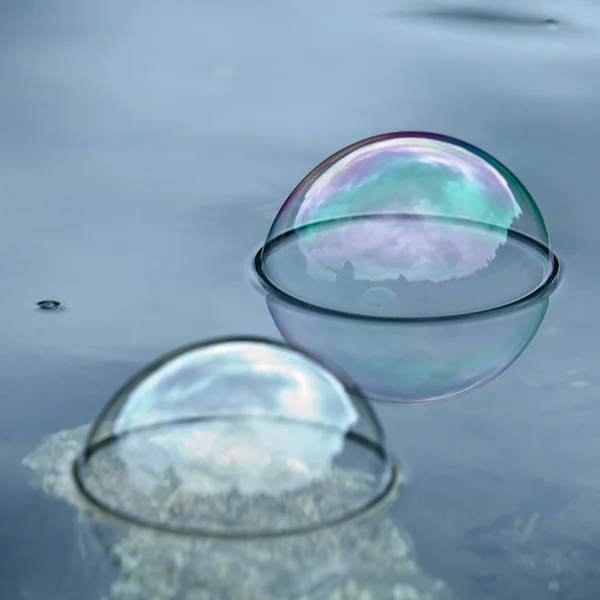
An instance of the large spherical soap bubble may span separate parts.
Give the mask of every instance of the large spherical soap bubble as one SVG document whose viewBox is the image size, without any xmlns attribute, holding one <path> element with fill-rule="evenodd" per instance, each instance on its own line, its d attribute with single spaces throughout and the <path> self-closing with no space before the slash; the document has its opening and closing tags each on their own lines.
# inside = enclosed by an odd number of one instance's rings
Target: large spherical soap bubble
<svg viewBox="0 0 600 600">
<path fill-rule="evenodd" d="M 393 478 L 393 469 L 386 453 L 382 428 L 360 392 L 346 384 L 308 356 L 278 343 L 252 339 L 241 339 L 202 344 L 180 350 L 161 359 L 129 382 L 111 401 L 92 427 L 85 450 L 77 463 L 76 476 L 84 494 L 98 506 L 133 523 L 179 532 L 230 536 L 273 535 L 319 527 L 355 516 L 387 493 Z M 262 515 L 257 508 L 233 518 L 232 509 L 212 512 L 182 510 L 183 503 L 198 503 L 219 495 L 251 501 L 268 498 Z M 274 509 L 284 506 L 290 497 L 317 486 L 323 501 L 309 513 L 288 514 L 281 524 L 272 518 Z M 327 486 L 333 481 L 330 476 L 347 468 L 358 474 L 363 482 L 338 503 L 329 503 Z M 100 475 L 110 467 L 113 473 L 110 483 Z M 127 489 L 125 494 L 114 495 L 114 487 Z"/>
<path fill-rule="evenodd" d="M 550 248 L 548 234 L 539 210 L 522 183 L 502 164 L 483 151 L 461 141 L 437 134 L 408 132 L 378 136 L 351 145 L 321 163 L 296 187 L 276 216 L 265 243 L 255 258 L 255 269 L 268 298 L 270 312 L 286 341 L 311 351 L 328 364 L 345 370 L 371 398 L 411 402 L 452 397 L 488 381 L 506 368 L 532 340 L 545 312 L 548 298 L 558 279 L 558 262 Z"/>
</svg>

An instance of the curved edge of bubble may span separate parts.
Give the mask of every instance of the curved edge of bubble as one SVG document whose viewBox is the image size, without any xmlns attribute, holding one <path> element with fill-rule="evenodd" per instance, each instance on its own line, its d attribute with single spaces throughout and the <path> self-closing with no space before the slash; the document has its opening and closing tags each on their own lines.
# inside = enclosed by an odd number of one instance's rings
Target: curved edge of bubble
<svg viewBox="0 0 600 600">
<path fill-rule="evenodd" d="M 456 401 L 471 393 L 484 387 L 506 371 L 516 362 L 529 346 L 537 334 L 547 310 L 547 303 L 542 318 L 537 325 L 535 329 L 531 332 L 527 341 L 524 345 L 512 358 L 508 363 L 485 378 L 477 382 L 457 393 L 451 393 L 420 401 L 407 401 L 400 399 L 385 398 L 376 396 L 369 396 L 369 400 L 374 403 L 391 406 L 414 407 L 434 406 L 442 403 L 444 404 Z"/>
<path fill-rule="evenodd" d="M 509 230 L 508 235 L 517 238 L 526 245 L 533 246 L 538 251 L 548 257 L 551 267 L 544 280 L 525 295 L 505 303 L 476 311 L 442 315 L 406 317 L 371 315 L 338 310 L 310 303 L 287 293 L 268 277 L 263 267 L 263 260 L 271 247 L 295 232 L 286 232 L 263 245 L 254 256 L 253 266 L 254 280 L 263 293 L 271 294 L 282 301 L 292 306 L 327 316 L 363 321 L 385 323 L 421 324 L 447 322 L 454 322 L 487 318 L 513 311 L 517 311 L 532 305 L 549 296 L 554 292 L 562 280 L 564 268 L 555 253 L 542 243 L 517 231 Z M 495 228 L 493 225 L 485 224 L 489 228 Z"/>
<path fill-rule="evenodd" d="M 282 234 L 277 234 L 274 229 L 279 217 L 285 210 L 290 200 L 294 198 L 299 190 L 316 180 L 321 172 L 336 162 L 359 148 L 367 145 L 398 138 L 407 138 L 414 137 L 440 141 L 453 145 L 458 145 L 484 159 L 499 171 L 501 175 L 517 186 L 531 200 L 530 204 L 533 208 L 539 221 L 543 226 L 545 237 L 544 243 L 536 239 L 542 245 L 547 244 L 550 248 L 550 240 L 549 233 L 545 225 L 539 208 L 531 195 L 520 179 L 515 173 L 502 162 L 481 148 L 471 143 L 455 137 L 429 131 L 407 130 L 409 131 L 399 131 L 377 134 L 352 143 L 337 151 L 317 164 L 294 188 L 283 203 L 276 215 L 266 237 L 267 243 Z"/>
<path fill-rule="evenodd" d="M 71 465 L 71 474 L 77 490 L 89 507 L 98 511 L 105 516 L 120 522 L 124 525 L 138 527 L 145 530 L 187 538 L 239 541 L 278 539 L 309 534 L 336 527 L 367 517 L 393 502 L 403 482 L 400 461 L 389 454 L 384 429 L 373 407 L 361 389 L 337 369 L 333 369 L 307 352 L 282 341 L 258 336 L 230 336 L 209 339 L 186 345 L 161 356 L 136 373 L 115 393 L 96 418 L 86 437 L 83 447 Z M 265 532 L 247 531 L 225 532 L 216 530 L 187 527 L 175 527 L 147 521 L 128 512 L 114 509 L 88 490 L 82 476 L 82 470 L 97 450 L 101 449 L 110 437 L 94 444 L 94 439 L 101 425 L 114 407 L 144 379 L 153 372 L 175 358 L 191 351 L 214 345 L 233 342 L 260 343 L 278 347 L 304 356 L 337 378 L 342 384 L 350 396 L 359 398 L 376 428 L 381 444 L 354 432 L 348 432 L 347 436 L 370 448 L 381 458 L 383 469 L 379 485 L 367 502 L 338 516 L 313 525 Z"/>
</svg>

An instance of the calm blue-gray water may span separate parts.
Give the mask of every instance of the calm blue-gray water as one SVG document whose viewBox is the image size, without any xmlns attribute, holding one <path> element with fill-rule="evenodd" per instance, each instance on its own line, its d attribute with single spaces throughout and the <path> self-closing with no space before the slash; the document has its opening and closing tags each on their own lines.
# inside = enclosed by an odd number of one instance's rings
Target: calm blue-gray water
<svg viewBox="0 0 600 600">
<path fill-rule="evenodd" d="M 393 450 L 401 458 L 410 480 L 394 516 L 411 535 L 420 567 L 446 582 L 461 600 L 593 600 L 600 597 L 600 332 L 598 267 L 600 207 L 600 5 L 591 0 L 512 2 L 353 0 L 157 1 L 101 2 L 2 0 L 0 4 L 0 373 L 0 598 L 8 600 L 100 600 L 82 574 L 71 508 L 35 488 L 21 460 L 49 434 L 89 423 L 120 384 L 148 361 L 177 346 L 207 337 L 238 334 L 278 336 L 263 299 L 250 284 L 249 263 L 280 205 L 299 180 L 324 158 L 353 141 L 386 131 L 423 130 L 444 133 L 477 144 L 510 166 L 528 187 L 542 211 L 565 275 L 535 340 L 515 364 L 495 381 L 453 402 L 417 407 L 378 406 Z M 63 302 L 67 310 L 45 313 L 35 310 L 35 302 L 50 298 Z"/>
</svg>

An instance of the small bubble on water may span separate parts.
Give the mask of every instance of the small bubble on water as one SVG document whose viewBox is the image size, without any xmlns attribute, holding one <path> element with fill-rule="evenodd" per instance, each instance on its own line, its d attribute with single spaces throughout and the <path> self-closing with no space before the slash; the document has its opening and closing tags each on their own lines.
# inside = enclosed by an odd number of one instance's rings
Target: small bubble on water
<svg viewBox="0 0 600 600">
<path fill-rule="evenodd" d="M 62 308 L 61 302 L 54 300 L 42 300 L 37 303 L 38 310 L 49 311 L 56 311 Z"/>
</svg>

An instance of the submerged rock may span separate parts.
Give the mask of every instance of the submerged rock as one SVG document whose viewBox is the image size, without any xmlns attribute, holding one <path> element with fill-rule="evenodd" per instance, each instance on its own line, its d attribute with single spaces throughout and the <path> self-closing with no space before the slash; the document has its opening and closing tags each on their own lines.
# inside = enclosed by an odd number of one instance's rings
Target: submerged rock
<svg viewBox="0 0 600 600">
<path fill-rule="evenodd" d="M 288 577 L 298 577 L 298 571 L 307 566 L 302 563 L 310 553 L 329 557 L 324 568 L 335 564 L 342 545 L 353 544 L 356 558 L 352 570 L 346 577 L 334 581 L 327 591 L 320 590 L 318 600 L 446 600 L 453 597 L 446 586 L 423 573 L 415 561 L 410 538 L 387 517 L 383 522 L 376 525 L 370 523 L 343 531 L 343 544 L 336 529 L 315 533 L 315 537 L 298 540 L 293 539 L 235 546 L 235 553 L 223 540 L 166 538 L 159 538 L 155 532 L 135 527 L 121 527 L 120 534 L 110 541 L 110 555 L 119 562 L 121 574 L 110 585 L 108 591 L 99 600 L 226 600 L 236 593 L 236 600 L 283 600 L 278 596 L 249 594 L 246 586 L 233 591 L 231 582 L 240 578 L 240 569 L 245 577 L 262 577 L 266 562 Z M 90 427 L 86 425 L 75 429 L 62 431 L 45 439 L 40 446 L 23 460 L 23 464 L 34 472 L 36 482 L 47 495 L 65 502 L 75 509 L 80 540 L 79 549 L 86 560 L 98 560 L 98 544 L 92 532 L 100 518 L 81 498 L 72 478 L 71 467 Z M 197 568 L 197 557 L 210 557 L 210 584 L 202 585 L 202 570 Z M 306 510 L 314 510 L 312 499 L 303 497 L 298 500 Z M 340 480 L 339 485 L 357 485 L 357 481 L 347 474 L 348 481 Z M 107 472 L 100 475 L 118 481 L 120 474 Z M 314 600 L 317 595 L 296 596 L 296 600 Z M 115 486 L 115 493 L 123 493 L 120 486 Z"/>
</svg>

